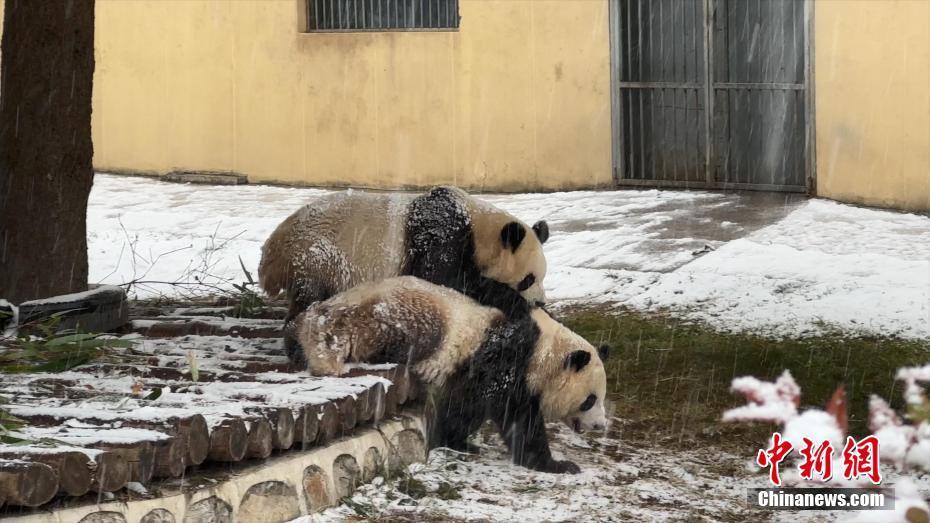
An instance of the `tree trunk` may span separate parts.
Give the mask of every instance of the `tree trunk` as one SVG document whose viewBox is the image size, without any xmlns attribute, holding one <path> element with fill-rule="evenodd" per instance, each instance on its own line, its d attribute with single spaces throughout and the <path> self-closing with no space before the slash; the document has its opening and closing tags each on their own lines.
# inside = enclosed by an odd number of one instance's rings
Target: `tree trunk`
<svg viewBox="0 0 930 523">
<path fill-rule="evenodd" d="M 93 179 L 91 125 L 91 104 L 94 63 L 94 0 L 37 1 L 33 0 L 5 0 L 0 68 L 0 296 L 14 302 L 85 290 L 88 277 L 86 226 L 87 202 Z"/>
</svg>

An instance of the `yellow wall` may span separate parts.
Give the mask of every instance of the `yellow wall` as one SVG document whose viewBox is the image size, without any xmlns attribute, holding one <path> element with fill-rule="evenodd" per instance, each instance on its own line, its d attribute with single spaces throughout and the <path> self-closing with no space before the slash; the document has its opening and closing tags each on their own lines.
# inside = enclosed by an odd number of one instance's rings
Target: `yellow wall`
<svg viewBox="0 0 930 523">
<path fill-rule="evenodd" d="M 817 160 L 817 191 L 819 195 L 840 200 L 879 206 L 930 211 L 930 0 L 815 0 L 815 73 Z"/>
<path fill-rule="evenodd" d="M 387 187 L 452 183 L 475 189 L 513 190 L 587 187 L 611 184 L 608 16 L 607 0 L 461 0 L 461 31 L 330 34 L 298 33 L 298 0 L 97 0 L 97 68 L 94 93 L 95 166 L 100 169 L 166 172 L 178 169 L 236 171 L 255 181 Z"/>
</svg>

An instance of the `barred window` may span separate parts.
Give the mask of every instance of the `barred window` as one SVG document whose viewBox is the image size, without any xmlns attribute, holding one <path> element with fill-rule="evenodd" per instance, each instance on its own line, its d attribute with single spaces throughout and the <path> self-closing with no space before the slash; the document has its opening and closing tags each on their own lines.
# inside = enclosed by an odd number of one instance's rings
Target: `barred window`
<svg viewBox="0 0 930 523">
<path fill-rule="evenodd" d="M 328 32 L 430 30 L 456 30 L 459 26 L 459 0 L 306 0 L 307 12 L 307 31 L 312 32 Z"/>
</svg>

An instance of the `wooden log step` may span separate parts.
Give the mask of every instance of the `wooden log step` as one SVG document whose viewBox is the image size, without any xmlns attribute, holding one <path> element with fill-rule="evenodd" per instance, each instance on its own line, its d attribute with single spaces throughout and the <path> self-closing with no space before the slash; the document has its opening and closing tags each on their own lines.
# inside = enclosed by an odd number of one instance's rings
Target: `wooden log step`
<svg viewBox="0 0 930 523">
<path fill-rule="evenodd" d="M 399 410 L 399 406 L 408 401 L 411 396 L 416 396 L 416 390 L 411 391 L 411 384 L 416 378 L 409 373 L 404 366 L 376 365 L 363 365 L 354 365 L 343 377 L 375 376 L 383 378 L 390 382 L 385 391 L 383 402 L 383 408 L 379 408 L 382 417 L 393 415 Z"/>
<path fill-rule="evenodd" d="M 386 392 L 386 410 L 389 414 L 393 415 L 399 410 L 399 406 L 405 402 L 408 394 L 409 384 L 408 377 L 405 369 L 399 368 L 384 371 L 383 377 L 389 380 L 391 383 Z"/>
<path fill-rule="evenodd" d="M 273 429 L 271 423 L 264 417 L 257 416 L 245 419 L 248 432 L 248 436 L 247 449 L 245 454 L 245 458 L 260 459 L 268 458 L 273 450 Z"/>
<path fill-rule="evenodd" d="M 225 462 L 238 462 L 244 458 L 248 449 L 249 440 L 247 428 L 243 420 L 237 418 L 220 417 L 207 420 L 210 427 L 210 446 L 208 456 L 209 460 Z"/>
<path fill-rule="evenodd" d="M 318 436 L 320 425 L 319 414 L 319 409 L 312 405 L 308 405 L 301 408 L 298 416 L 295 421 L 295 436 L 294 440 L 296 444 L 300 444 L 301 449 L 305 450 L 314 444 Z"/>
<path fill-rule="evenodd" d="M 227 317 L 234 318 L 237 311 L 235 306 L 224 306 L 220 307 L 180 307 L 176 308 L 166 315 L 171 316 L 202 316 Z M 286 316 L 288 311 L 287 307 L 265 306 L 256 311 L 248 316 L 249 319 L 264 319 L 283 320 Z"/>
<path fill-rule="evenodd" d="M 385 417 L 386 397 L 386 393 L 385 386 L 379 382 L 374 385 L 368 392 L 368 407 L 371 413 L 370 421 L 373 423 L 378 423 Z"/>
<path fill-rule="evenodd" d="M 178 440 L 168 451 L 168 455 L 174 456 L 180 453 L 184 466 L 200 464 L 206 459 L 210 445 L 210 437 L 206 422 L 202 415 L 180 408 L 162 408 L 149 406 L 130 412 L 107 411 L 95 408 L 78 408 L 66 406 L 43 405 L 39 407 L 10 405 L 9 411 L 34 426 L 43 427 L 57 427 L 71 420 L 76 420 L 82 424 L 107 428 L 137 428 L 160 432 Z M 171 464 L 171 470 L 176 470 L 177 464 Z M 159 452 L 164 455 L 165 450 Z"/>
<path fill-rule="evenodd" d="M 153 477 L 158 478 L 174 478 L 182 476 L 186 467 L 188 462 L 186 452 L 186 448 L 182 443 L 181 439 L 177 437 L 162 441 L 153 443 L 155 452 L 154 469 Z"/>
<path fill-rule="evenodd" d="M 339 433 L 341 424 L 339 417 L 339 413 L 335 405 L 331 401 L 323 404 L 315 405 L 316 415 L 319 421 L 319 428 L 316 440 L 317 445 L 323 445 L 327 444 L 336 438 Z"/>
<path fill-rule="evenodd" d="M 60 492 L 73 496 L 80 496 L 90 491 L 93 484 L 93 474 L 96 463 L 85 452 L 48 449 L 39 449 L 47 452 L 30 452 L 4 446 L 0 448 L 0 460 L 19 460 L 45 464 L 52 468 L 58 479 Z"/>
<path fill-rule="evenodd" d="M 294 416 L 291 409 L 282 407 L 265 407 L 258 406 L 245 408 L 245 412 L 249 414 L 256 414 L 265 418 L 270 422 L 272 429 L 272 444 L 275 449 L 287 449 L 291 447 L 295 440 L 295 433 L 296 429 Z"/>
<path fill-rule="evenodd" d="M 204 461 L 209 453 L 210 443 L 210 437 L 208 427 L 204 417 L 199 414 L 194 414 L 183 418 L 179 418 L 177 428 L 177 437 L 181 439 L 183 443 L 185 461 L 185 465 L 198 465 Z"/>
<path fill-rule="evenodd" d="M 194 383 L 192 375 L 186 361 L 178 359 L 179 366 L 146 366 L 134 364 L 97 364 L 79 367 L 72 370 L 96 376 L 106 375 L 110 377 L 131 376 L 148 381 L 150 386 L 158 385 L 150 381 L 155 380 L 162 382 L 185 382 Z M 218 381 L 238 382 L 245 381 L 255 381 L 254 373 L 276 372 L 287 373 L 294 371 L 290 363 L 284 363 L 242 360 L 211 362 L 205 368 L 198 368 L 198 383 Z M 204 364 L 203 360 L 199 360 L 200 364 Z"/>
<path fill-rule="evenodd" d="M 92 489 L 97 492 L 113 492 L 122 488 L 130 481 L 131 475 L 131 468 L 129 464 L 121 454 L 110 452 L 104 452 L 95 458 L 96 467 L 94 471 L 94 477 Z"/>
<path fill-rule="evenodd" d="M 121 456 L 129 464 L 129 480 L 142 483 L 148 482 L 153 476 L 155 469 L 156 444 L 167 444 L 171 437 L 163 433 L 151 430 L 132 428 L 111 428 L 91 426 L 75 427 L 62 426 L 56 427 L 43 427 L 27 426 L 18 430 L 15 434 L 29 440 L 53 440 L 68 445 L 101 449 Z"/>
<path fill-rule="evenodd" d="M 199 353 L 209 353 L 231 355 L 251 355 L 268 356 L 276 358 L 287 358 L 287 353 L 281 337 L 248 339 L 228 336 L 185 336 L 177 338 L 146 338 L 137 334 L 140 342 L 133 347 L 134 351 L 147 354 L 168 355 L 185 355 L 189 349 Z"/>
<path fill-rule="evenodd" d="M 355 394 L 356 419 L 356 423 L 360 425 L 370 421 L 372 417 L 372 412 L 370 402 L 371 389 L 365 389 Z M 380 383 L 375 384 L 380 386 Z"/>
<path fill-rule="evenodd" d="M 352 396 L 346 396 L 342 398 L 334 401 L 339 422 L 338 431 L 340 435 L 345 435 L 350 433 L 357 423 L 357 404 L 356 399 Z"/>
<path fill-rule="evenodd" d="M 193 378 L 188 367 L 165 367 L 154 365 L 122 364 L 102 364 L 98 363 L 89 365 L 77 367 L 71 370 L 97 376 L 105 375 L 111 377 L 132 376 L 149 382 L 153 385 L 152 380 L 167 382 L 179 381 L 184 382 L 191 382 Z M 198 381 L 209 382 L 219 379 L 218 373 L 208 370 L 200 369 L 198 375 Z"/>
<path fill-rule="evenodd" d="M 35 507 L 43 504 L 52 499 L 59 490 L 58 478 L 51 466 L 42 463 L 1 459 L 0 464 L 0 499 L 4 504 L 29 507 Z"/>
<path fill-rule="evenodd" d="M 113 492 L 123 487 L 129 480 L 130 469 L 128 464 L 123 457 L 115 453 L 98 450 L 63 446 L 16 445 L 0 445 L 0 459 L 19 460 L 42 463 L 52 467 L 58 477 L 60 492 L 74 496 L 80 496 L 91 490 L 102 492 Z"/>
<path fill-rule="evenodd" d="M 184 336 L 228 336 L 246 338 L 277 338 L 283 335 L 283 325 L 278 322 L 266 325 L 245 325 L 220 322 L 197 320 L 186 318 L 172 321 L 161 319 L 155 320 L 132 320 L 129 325 L 128 332 L 136 332 L 151 338 L 172 338 Z"/>
</svg>

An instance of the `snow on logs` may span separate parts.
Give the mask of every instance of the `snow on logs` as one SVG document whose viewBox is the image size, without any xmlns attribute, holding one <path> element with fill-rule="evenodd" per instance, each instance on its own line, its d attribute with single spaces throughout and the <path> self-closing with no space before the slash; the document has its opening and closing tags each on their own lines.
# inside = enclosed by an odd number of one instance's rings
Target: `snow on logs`
<svg viewBox="0 0 930 523">
<path fill-rule="evenodd" d="M 135 329 L 150 335 L 183 336 L 171 339 L 140 339 L 126 357 L 81 366 L 66 372 L 0 377 L 0 386 L 10 401 L 3 408 L 24 421 L 25 427 L 11 433 L 27 442 L 14 445 L 0 445 L 0 505 L 40 506 L 56 495 L 79 496 L 92 492 L 114 492 L 134 481 L 145 485 L 154 479 L 180 477 L 188 467 L 211 461 L 229 463 L 269 457 L 274 450 L 303 449 L 325 444 L 362 426 L 378 422 L 418 396 L 419 388 L 405 368 L 389 365 L 356 365 L 343 377 L 311 377 L 305 372 L 283 372 L 289 368 L 280 338 L 280 327 L 259 320 L 243 321 L 199 318 L 137 321 Z M 208 336 L 192 336 L 203 330 L 206 323 Z M 165 323 L 184 327 L 162 327 Z"/>
<path fill-rule="evenodd" d="M 154 338 L 165 338 L 187 336 L 231 336 L 243 338 L 269 338 L 283 335 L 282 322 L 277 320 L 253 320 L 237 319 L 233 321 L 228 321 L 212 317 L 159 317 L 151 319 L 134 319 L 130 324 L 130 331 Z"/>
<path fill-rule="evenodd" d="M 58 491 L 58 477 L 50 466 L 42 463 L 1 459 L 0 464 L 0 504 L 15 505 L 33 507 L 41 505 L 52 499 Z"/>
<path fill-rule="evenodd" d="M 15 460 L 38 463 L 49 466 L 57 476 L 61 493 L 72 496 L 80 496 L 92 490 L 99 492 L 111 492 L 124 487 L 129 480 L 130 472 L 129 466 L 125 459 L 117 453 L 74 447 L 61 446 L 51 447 L 34 445 L 0 446 L 0 460 Z"/>
<path fill-rule="evenodd" d="M 18 436 L 31 441 L 50 441 L 71 446 L 83 446 L 102 450 L 121 456 L 128 465 L 129 481 L 145 483 L 151 480 L 155 472 L 155 462 L 156 448 L 161 447 L 171 448 L 176 446 L 176 440 L 163 433 L 145 429 L 94 427 L 81 426 L 75 427 L 65 425 L 58 427 L 42 427 L 30 426 L 19 429 Z M 176 449 L 166 454 L 181 460 L 181 453 Z"/>
<path fill-rule="evenodd" d="M 160 444 L 155 447 L 155 458 L 157 462 L 155 470 L 156 477 L 177 477 L 182 474 L 185 466 L 199 464 L 206 460 L 210 438 L 206 422 L 202 415 L 189 413 L 179 409 L 166 409 L 155 407 L 148 407 L 139 411 L 128 413 L 110 411 L 102 409 L 65 407 L 50 404 L 49 400 L 44 400 L 42 406 L 31 407 L 12 406 L 9 410 L 16 416 L 37 427 L 54 427 L 69 423 L 77 423 L 89 427 L 111 428 L 117 425 L 126 428 L 136 428 L 159 432 L 171 437 L 172 444 Z"/>
<path fill-rule="evenodd" d="M 40 506 L 50 494 L 78 496 L 91 491 L 114 492 L 132 481 L 144 484 L 154 479 L 181 476 L 187 467 L 207 461 L 228 462 L 266 458 L 276 449 L 304 449 L 327 443 L 352 431 L 356 426 L 378 422 L 414 397 L 410 377 L 404 369 L 388 366 L 354 369 L 344 378 L 314 378 L 297 374 L 252 376 L 265 381 L 246 381 L 197 383 L 186 381 L 149 380 L 146 386 L 163 388 L 162 396 L 153 402 L 128 395 L 120 401 L 93 399 L 101 395 L 110 396 L 127 383 L 111 376 L 93 379 L 94 393 L 90 395 L 78 372 L 52 379 L 47 375 L 20 375 L 7 409 L 28 425 L 15 434 L 36 444 L 0 446 L 0 460 L 16 464 L 5 468 L 2 500 L 7 505 Z M 34 482 L 37 490 L 16 490 L 17 480 Z"/>
</svg>

